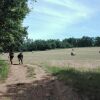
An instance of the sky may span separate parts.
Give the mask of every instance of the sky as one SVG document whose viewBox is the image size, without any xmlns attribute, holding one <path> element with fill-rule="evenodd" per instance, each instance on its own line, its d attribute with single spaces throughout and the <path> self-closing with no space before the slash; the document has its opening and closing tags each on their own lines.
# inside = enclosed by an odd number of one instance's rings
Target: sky
<svg viewBox="0 0 100 100">
<path fill-rule="evenodd" d="M 23 22 L 23 26 L 28 26 L 28 37 L 35 40 L 38 39 L 63 39 L 71 37 L 79 38 L 83 36 L 88 36 L 93 37 L 100 36 L 100 0 L 37 0 L 37 2 L 36 3 L 28 2 L 28 5 L 31 10 L 31 11 L 26 17 Z"/>
</svg>

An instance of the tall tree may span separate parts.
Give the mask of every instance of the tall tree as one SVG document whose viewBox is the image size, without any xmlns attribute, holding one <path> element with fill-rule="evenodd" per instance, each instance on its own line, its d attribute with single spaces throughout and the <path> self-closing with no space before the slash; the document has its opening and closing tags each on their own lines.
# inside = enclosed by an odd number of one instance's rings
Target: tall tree
<svg viewBox="0 0 100 100">
<path fill-rule="evenodd" d="M 72 47 L 76 47 L 77 45 L 77 39 L 73 38 L 68 38 L 67 41 L 70 45 L 71 44 Z"/>
<path fill-rule="evenodd" d="M 28 0 L 0 0 L 0 45 L 5 49 L 9 48 L 9 46 L 12 50 L 12 47 L 16 47 L 16 46 L 21 44 L 22 43 L 24 38 L 27 34 L 27 27 L 23 27 L 22 24 L 22 22 L 25 17 L 28 12 L 29 14 L 28 2 L 27 4 Z"/>
<path fill-rule="evenodd" d="M 93 38 L 92 37 L 84 36 L 82 38 L 78 40 L 78 46 L 81 47 L 92 47 L 94 43 Z"/>
</svg>

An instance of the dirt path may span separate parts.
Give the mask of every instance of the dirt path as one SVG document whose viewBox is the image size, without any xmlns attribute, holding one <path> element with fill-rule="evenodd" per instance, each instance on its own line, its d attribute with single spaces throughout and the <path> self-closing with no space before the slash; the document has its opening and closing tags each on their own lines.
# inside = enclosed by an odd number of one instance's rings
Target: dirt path
<svg viewBox="0 0 100 100">
<path fill-rule="evenodd" d="M 35 75 L 34 73 L 34 78 L 35 82 L 37 79 L 38 81 L 41 80 L 48 78 L 51 78 L 51 75 L 45 71 L 42 67 L 37 65 L 33 65 L 27 64 L 28 65 L 24 65 L 28 68 L 33 68 L 34 70 Z"/>
<path fill-rule="evenodd" d="M 7 87 L 6 86 L 8 85 L 20 83 L 29 83 L 33 81 L 31 80 L 26 77 L 27 73 L 27 68 L 22 65 L 11 65 L 10 70 L 10 72 L 6 81 L 5 82 L 5 83 L 0 84 L 0 91 L 1 93 L 5 93 L 7 91 Z"/>
<path fill-rule="evenodd" d="M 6 83 L 0 84 L 0 100 L 80 100 L 77 94 L 73 92 L 71 88 L 67 87 L 66 87 L 54 77 L 53 77 L 44 71 L 42 67 L 36 65 L 32 65 L 29 64 L 25 65 L 12 65 L 10 68 L 10 72 L 9 76 L 5 82 Z M 34 70 L 35 75 L 34 73 L 34 76 L 36 77 L 32 78 L 27 77 L 28 73 L 28 68 L 33 68 Z"/>
</svg>

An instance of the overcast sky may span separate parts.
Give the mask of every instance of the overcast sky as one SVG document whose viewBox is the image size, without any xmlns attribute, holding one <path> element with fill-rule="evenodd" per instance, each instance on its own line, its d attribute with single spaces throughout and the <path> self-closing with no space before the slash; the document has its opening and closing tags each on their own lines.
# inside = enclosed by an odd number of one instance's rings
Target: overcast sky
<svg viewBox="0 0 100 100">
<path fill-rule="evenodd" d="M 89 36 L 93 37 L 98 36 L 100 36 L 100 0 L 37 0 L 37 2 L 33 4 L 30 1 L 29 3 L 29 7 L 32 8 L 33 8 L 29 14 L 28 14 L 23 23 L 24 26 L 29 26 L 28 30 L 29 36 L 29 38 L 36 39 L 62 39 L 72 37 L 76 37 Z"/>
</svg>

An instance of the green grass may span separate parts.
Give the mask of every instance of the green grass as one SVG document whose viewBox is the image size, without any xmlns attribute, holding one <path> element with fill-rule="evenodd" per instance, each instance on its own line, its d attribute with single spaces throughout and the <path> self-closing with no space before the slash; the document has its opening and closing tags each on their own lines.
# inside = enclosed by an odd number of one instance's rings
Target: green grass
<svg viewBox="0 0 100 100">
<path fill-rule="evenodd" d="M 27 67 L 27 75 L 28 73 L 27 77 L 34 78 L 35 78 L 35 71 L 33 70 L 36 70 L 32 67 Z"/>
<path fill-rule="evenodd" d="M 100 52 L 100 47 L 91 47 L 93 48 L 89 47 L 91 48 L 74 48 L 74 50 L 76 54 L 76 56 L 71 56 L 70 54 L 72 49 L 71 48 L 69 49 L 57 49 L 53 50 L 41 51 L 34 51 L 34 53 L 30 52 L 23 52 L 24 58 L 24 64 L 29 64 L 33 65 L 34 64 L 43 66 L 41 65 L 46 64 L 47 64 L 47 65 L 60 67 L 60 66 L 64 67 L 68 66 L 75 67 L 81 67 L 79 66 L 89 68 L 89 67 L 94 68 L 100 66 L 100 55 L 99 50 Z M 6 53 L 3 55 L 1 55 L 2 59 L 8 60 L 8 55 L 10 54 Z M 18 61 L 17 57 L 18 53 L 15 53 L 14 60 L 13 58 L 14 63 L 18 63 Z"/>
<path fill-rule="evenodd" d="M 46 67 L 48 71 L 49 72 L 51 73 L 58 78 L 58 80 L 62 81 L 66 84 L 65 85 L 72 87 L 74 91 L 78 93 L 81 97 L 81 98 L 85 96 L 89 98 L 89 100 L 100 100 L 100 68 L 92 70 L 85 70 L 81 71 L 83 70 L 79 70 L 72 68 L 66 68 L 66 69 L 54 67 Z"/>
<path fill-rule="evenodd" d="M 7 78 L 9 70 L 8 64 L 4 61 L 0 60 L 0 80 L 5 80 Z"/>
</svg>

